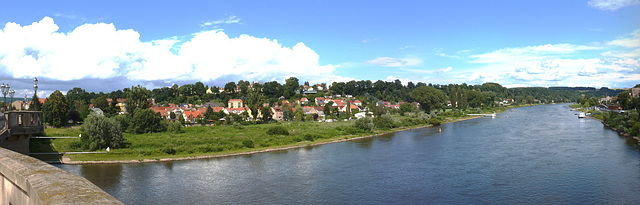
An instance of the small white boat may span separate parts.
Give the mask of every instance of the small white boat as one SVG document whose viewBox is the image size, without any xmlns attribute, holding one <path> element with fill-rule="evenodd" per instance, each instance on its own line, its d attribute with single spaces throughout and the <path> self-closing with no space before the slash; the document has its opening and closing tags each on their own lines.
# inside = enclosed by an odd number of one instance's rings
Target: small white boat
<svg viewBox="0 0 640 205">
<path fill-rule="evenodd" d="M 580 114 L 579 112 L 578 118 L 586 118 L 586 114 L 581 112 Z"/>
</svg>

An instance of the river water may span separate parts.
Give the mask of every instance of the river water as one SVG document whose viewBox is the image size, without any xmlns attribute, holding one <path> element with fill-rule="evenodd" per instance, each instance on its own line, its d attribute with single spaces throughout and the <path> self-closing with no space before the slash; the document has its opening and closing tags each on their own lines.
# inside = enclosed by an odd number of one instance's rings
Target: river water
<svg viewBox="0 0 640 205">
<path fill-rule="evenodd" d="M 487 117 L 447 124 L 441 126 L 400 132 L 379 137 L 291 150 L 225 158 L 158 163 L 103 165 L 57 165 L 61 168 L 86 178 L 126 204 L 359 204 L 636 204 L 640 202 L 640 152 L 634 142 L 620 136 L 593 119 L 578 119 L 566 104 L 515 108 L 499 114 L 494 118 Z"/>
</svg>

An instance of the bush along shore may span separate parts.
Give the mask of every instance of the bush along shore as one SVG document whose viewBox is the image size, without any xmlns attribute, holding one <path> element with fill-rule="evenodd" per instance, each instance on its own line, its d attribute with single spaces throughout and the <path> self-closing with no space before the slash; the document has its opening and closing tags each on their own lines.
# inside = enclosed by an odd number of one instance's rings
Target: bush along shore
<svg viewBox="0 0 640 205">
<path fill-rule="evenodd" d="M 168 161 L 222 157 L 290 149 L 345 141 L 377 136 L 398 131 L 428 127 L 445 123 L 477 118 L 479 116 L 468 116 L 469 113 L 498 113 L 512 107 L 495 107 L 482 110 L 476 109 L 465 112 L 457 110 L 447 110 L 436 115 L 431 115 L 420 112 L 403 113 L 405 115 L 393 114 L 386 114 L 372 118 L 364 118 L 356 120 L 332 122 L 275 122 L 263 124 L 210 126 L 195 126 L 176 128 L 166 132 L 135 134 L 131 133 L 124 133 L 121 148 L 111 150 L 107 153 L 85 154 L 68 154 L 51 156 L 43 155 L 33 155 L 43 160 L 53 163 L 75 164 L 96 163 L 131 163 Z M 82 139 L 56 139 L 50 140 L 32 139 L 30 148 L 32 153 L 45 152 L 76 152 L 91 151 L 82 146 Z M 83 128 L 71 127 L 69 128 L 49 128 L 45 130 L 47 136 L 77 136 L 86 132 Z"/>
<path fill-rule="evenodd" d="M 634 138 L 637 142 L 640 146 L 640 113 L 636 110 L 629 110 L 625 112 L 598 111 L 591 109 L 587 110 L 583 105 L 577 104 L 572 104 L 570 107 L 578 110 L 582 112 L 590 113 L 589 117 L 600 121 L 605 127 L 617 132 L 620 136 Z"/>
</svg>

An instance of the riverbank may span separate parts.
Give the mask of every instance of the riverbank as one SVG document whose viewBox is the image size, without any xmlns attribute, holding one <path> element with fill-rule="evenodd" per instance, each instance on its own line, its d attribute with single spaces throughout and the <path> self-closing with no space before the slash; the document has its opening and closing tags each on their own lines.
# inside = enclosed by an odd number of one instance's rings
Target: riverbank
<svg viewBox="0 0 640 205">
<path fill-rule="evenodd" d="M 115 164 L 138 163 L 164 162 L 188 160 L 205 159 L 250 155 L 260 153 L 280 151 L 317 146 L 334 143 L 350 141 L 390 134 L 403 131 L 432 127 L 434 125 L 420 125 L 422 126 L 403 127 L 381 132 L 379 133 L 362 136 L 355 136 L 351 137 L 347 136 L 342 139 L 333 139 L 328 141 L 324 141 L 308 143 L 304 143 L 301 145 L 296 144 L 279 147 L 248 151 L 241 151 L 233 153 L 228 153 L 201 155 L 178 157 L 173 157 L 153 159 L 146 159 L 120 160 L 98 161 L 94 160 L 82 161 L 74 161 L 67 157 L 63 156 L 61 161 L 58 162 L 54 161 L 49 163 L 72 164 Z M 479 118 L 483 116 L 469 116 L 467 117 L 451 120 L 443 123 L 450 123 Z"/>
<path fill-rule="evenodd" d="M 111 153 L 101 154 L 59 155 L 41 160 L 59 164 L 99 164 L 160 162 L 228 157 L 309 147 L 374 137 L 407 130 L 418 129 L 433 126 L 428 124 L 421 124 L 396 128 L 388 130 L 377 130 L 372 133 L 347 134 L 346 129 L 353 125 L 353 120 L 329 123 L 309 122 L 287 122 L 274 124 L 248 125 L 239 129 L 232 126 L 223 126 L 212 129 L 208 126 L 186 128 L 191 130 L 178 134 L 156 133 L 137 135 L 128 135 L 129 144 L 127 148 L 119 149 L 112 149 Z M 273 125 L 284 126 L 291 131 L 293 135 L 277 137 L 282 142 L 266 146 L 265 142 L 272 142 L 274 136 L 264 135 L 264 130 Z M 244 139 L 250 139 L 256 142 L 256 148 L 226 149 L 219 151 L 200 151 L 214 149 L 224 146 L 239 146 L 229 140 L 240 141 Z M 74 144 L 69 141 L 65 142 L 61 141 L 51 141 L 51 146 L 54 152 L 71 151 L 69 146 Z M 442 117 L 444 123 L 456 122 L 478 118 L 483 116 L 465 116 L 451 117 Z M 500 113 L 512 108 L 536 106 L 528 104 L 515 106 L 497 107 L 485 112 Z M 175 154 L 158 153 L 162 146 L 166 147 L 168 145 L 180 151 Z M 309 134 L 324 136 L 311 141 L 297 139 Z M 66 131 L 54 130 L 55 135 L 71 134 L 72 136 L 78 133 L 67 133 Z M 402 117 L 395 115 L 396 120 L 400 121 L 408 116 Z M 56 147 L 64 147 L 61 149 L 53 148 L 54 142 Z"/>
<path fill-rule="evenodd" d="M 615 127 L 608 124 L 602 119 L 598 118 L 593 115 L 588 115 L 589 118 L 597 120 L 602 123 L 604 127 L 612 130 L 618 133 L 618 135 L 628 138 L 632 138 L 637 141 L 636 142 L 639 146 L 640 144 L 640 137 L 634 136 L 631 134 L 618 129 Z M 569 106 L 581 112 L 585 112 L 584 110 L 580 108 L 576 108 L 572 106 Z M 600 112 L 595 112 L 601 117 L 602 117 L 602 113 Z M 575 105 L 577 104 L 572 104 Z"/>
</svg>

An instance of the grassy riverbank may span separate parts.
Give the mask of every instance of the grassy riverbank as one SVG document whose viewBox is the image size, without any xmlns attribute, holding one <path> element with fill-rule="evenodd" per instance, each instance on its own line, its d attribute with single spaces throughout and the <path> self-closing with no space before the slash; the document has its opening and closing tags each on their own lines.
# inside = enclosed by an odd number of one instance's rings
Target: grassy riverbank
<svg viewBox="0 0 640 205">
<path fill-rule="evenodd" d="M 113 149 L 107 154 L 70 154 L 53 156 L 49 155 L 34 155 L 39 158 L 46 161 L 60 161 L 64 159 L 65 163 L 90 163 L 113 162 L 122 163 L 175 160 L 201 158 L 219 157 L 232 155 L 245 154 L 330 143 L 375 136 L 382 134 L 404 130 L 432 126 L 423 122 L 417 123 L 415 114 L 405 116 L 393 115 L 394 120 L 399 127 L 368 132 L 354 130 L 353 121 L 346 121 L 326 123 L 322 122 L 289 122 L 236 126 L 196 126 L 183 128 L 183 133 L 172 133 L 166 132 L 142 134 L 124 133 L 125 148 Z M 31 152 L 77 152 L 84 151 L 77 146 L 79 139 L 55 139 L 51 140 L 37 139 L 31 139 Z M 468 116 L 464 113 L 449 110 L 437 117 L 445 123 L 477 118 L 479 116 Z M 47 136 L 78 136 L 83 131 L 77 128 L 49 128 L 45 130 Z M 266 130 L 274 126 L 281 126 L 289 131 L 290 135 L 267 135 Z M 484 110 L 476 110 L 472 113 L 486 113 L 501 112 L 512 107 L 501 107 Z M 244 143 L 251 140 L 251 144 Z"/>
</svg>

